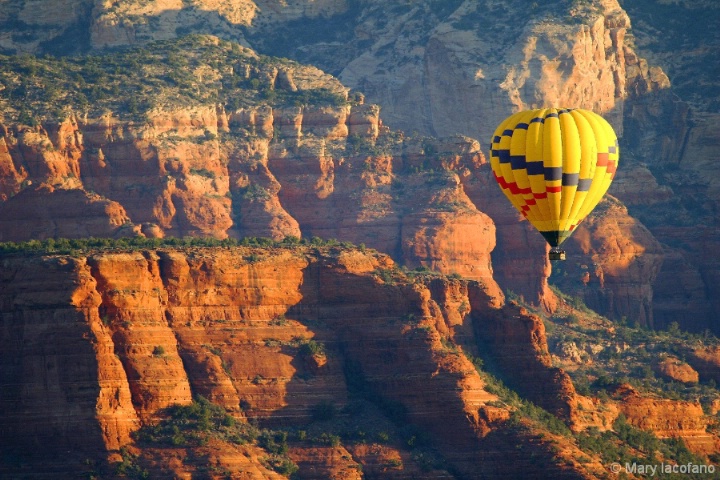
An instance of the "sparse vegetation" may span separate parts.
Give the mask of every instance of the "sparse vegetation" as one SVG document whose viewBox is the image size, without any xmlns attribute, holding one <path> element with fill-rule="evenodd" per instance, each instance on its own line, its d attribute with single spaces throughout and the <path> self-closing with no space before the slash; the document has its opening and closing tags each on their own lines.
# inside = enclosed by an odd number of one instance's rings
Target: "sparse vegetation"
<svg viewBox="0 0 720 480">
<path fill-rule="evenodd" d="M 132 453 L 127 447 L 123 447 L 120 451 L 121 458 L 122 460 L 114 465 L 116 474 L 121 477 L 125 477 L 137 480 L 149 479 L 150 475 L 147 469 L 142 467 L 139 463 L 138 459 L 138 455 Z"/>
<path fill-rule="evenodd" d="M 658 360 L 668 355 L 682 359 L 695 346 L 701 345 L 706 346 L 720 345 L 720 340 L 708 331 L 698 334 L 682 331 L 676 321 L 672 322 L 666 330 L 653 330 L 625 317 L 616 322 L 611 322 L 586 307 L 582 301 L 566 294 L 561 294 L 566 306 L 553 316 L 545 317 L 546 330 L 551 351 L 557 345 L 573 343 L 593 361 L 586 364 L 580 364 L 568 370 L 578 391 L 586 395 L 607 396 L 607 389 L 626 382 L 641 392 L 655 394 L 665 398 L 692 401 L 699 399 L 705 402 L 720 395 L 715 385 L 710 382 L 684 384 L 657 376 L 652 367 Z M 535 311 L 540 315 L 544 313 Z"/>
<path fill-rule="evenodd" d="M 261 200 L 266 200 L 270 198 L 270 193 L 263 187 L 255 183 L 251 183 L 246 187 L 241 190 L 241 195 L 244 200 L 252 201 Z"/>
<path fill-rule="evenodd" d="M 309 90 L 276 89 L 268 73 L 276 68 L 294 69 L 301 66 L 292 60 L 251 55 L 236 44 L 201 35 L 189 35 L 179 39 L 154 42 L 147 45 L 118 50 L 105 54 L 55 58 L 50 56 L 38 57 L 27 54 L 11 56 L 0 55 L 0 97 L 8 102 L 7 115 L 22 123 L 33 125 L 40 120 L 62 120 L 71 112 L 100 116 L 108 110 L 119 116 L 143 122 L 151 109 L 171 105 L 181 106 L 226 104 L 230 110 L 253 104 L 286 105 L 343 105 L 347 103 L 343 89 L 338 84 L 337 91 L 321 88 Z M 213 134 L 206 132 L 203 141 L 212 140 Z M 235 72 L 249 72 L 247 76 Z"/>
<path fill-rule="evenodd" d="M 260 460 L 268 468 L 277 472 L 283 475 L 290 476 L 297 472 L 299 468 L 289 457 L 275 454 L 271 454 L 271 455 Z"/>
<path fill-rule="evenodd" d="M 0 242 L 0 255 L 58 254 L 65 255 L 79 255 L 84 253 L 100 251 L 126 251 L 167 247 L 174 248 L 212 247 L 219 248 L 247 247 L 282 248 L 310 246 L 317 247 L 330 247 L 334 251 L 359 248 L 349 242 L 339 242 L 334 239 L 323 239 L 316 237 L 310 240 L 293 237 L 287 237 L 280 241 L 259 237 L 247 237 L 240 239 L 229 238 L 221 240 L 208 237 L 190 237 L 178 238 L 174 237 L 156 238 L 137 237 L 117 238 L 104 238 L 89 237 L 77 239 L 53 238 L 42 240 L 32 240 L 20 242 Z M 262 257 L 257 254 L 251 254 L 248 261 L 259 261 Z M 373 253 L 374 250 L 365 248 L 367 253 Z"/>
<path fill-rule="evenodd" d="M 683 465 L 690 463 L 697 465 L 708 464 L 705 460 L 691 453 L 681 438 L 660 439 L 652 433 L 635 428 L 627 422 L 624 416 L 620 415 L 613 425 L 613 429 L 601 433 L 594 427 L 576 435 L 578 445 L 583 451 L 592 452 L 599 455 L 604 463 L 619 462 L 622 466 L 626 463 L 649 464 L 658 464 L 662 461 L 672 460 L 678 464 Z M 681 477 L 699 479 L 708 478 L 707 475 L 694 475 L 690 473 Z"/>
<path fill-rule="evenodd" d="M 507 405 L 515 409 L 511 420 L 518 424 L 521 419 L 526 419 L 557 435 L 570 436 L 571 432 L 565 423 L 561 420 L 528 400 L 521 397 L 513 390 L 504 385 L 500 379 L 484 370 L 478 368 L 478 363 L 471 356 L 470 358 L 486 384 L 485 388 L 487 391 L 496 395 Z"/>
<path fill-rule="evenodd" d="M 268 452 L 268 456 L 263 461 L 267 467 L 285 475 L 289 475 L 297 471 L 297 467 L 287 455 L 288 449 L 286 432 L 261 429 L 243 420 L 236 419 L 230 415 L 221 407 L 210 402 L 202 397 L 198 397 L 189 405 L 177 405 L 169 407 L 164 411 L 164 419 L 154 424 L 144 426 L 133 435 L 140 446 L 168 448 L 193 448 L 202 447 L 213 441 L 220 441 L 238 445 L 256 444 Z M 147 478 L 145 469 L 141 467 L 137 456 L 128 454 L 123 456 L 123 462 L 116 466 L 116 471 L 120 474 L 136 478 Z"/>
<path fill-rule="evenodd" d="M 298 351 L 299 355 L 303 357 L 322 356 L 326 356 L 325 346 L 320 342 L 310 339 L 303 339 L 299 345 Z"/>
<path fill-rule="evenodd" d="M 609 401 L 608 389 L 627 382 L 640 391 L 666 398 L 690 401 L 700 400 L 706 404 L 720 394 L 713 383 L 687 384 L 658 378 L 650 366 L 666 353 L 681 357 L 694 345 L 715 345 L 720 341 L 707 332 L 699 335 L 681 331 L 677 324 L 671 324 L 667 331 L 655 331 L 640 326 L 628 319 L 613 323 L 589 309 L 583 301 L 553 288 L 566 305 L 553 316 L 547 316 L 544 312 L 526 304 L 522 297 L 507 291 L 507 299 L 518 303 L 539 316 L 544 317 L 550 346 L 571 341 L 581 348 L 593 352 L 591 363 L 576 365 L 568 370 L 579 394 L 598 397 L 602 401 Z M 692 455 L 682 441 L 677 439 L 658 439 L 655 435 L 632 426 L 622 416 L 617 419 L 612 430 L 606 432 L 590 429 L 574 436 L 579 446 L 583 451 L 600 455 L 605 463 L 618 462 L 658 463 L 663 460 L 685 464 L 689 462 L 704 463 L 702 458 Z M 488 383 L 488 390 L 500 397 L 504 403 L 516 408 L 513 420 L 528 419 L 551 432 L 570 437 L 570 433 L 560 420 L 520 398 L 495 378 L 479 370 Z"/>
<path fill-rule="evenodd" d="M 342 89 L 295 90 L 282 85 L 272 73 L 300 67 L 292 60 L 251 55 L 238 45 L 199 35 L 190 35 L 182 39 L 65 58 L 0 55 L 0 97 L 6 119 L 35 127 L 66 118 L 73 113 L 99 115 L 110 111 L 124 119 L 145 123 L 156 108 L 224 105 L 228 111 L 261 104 L 274 106 L 347 105 Z M 163 419 L 140 429 L 134 437 L 138 445 L 154 448 L 200 449 L 212 442 L 259 446 L 268 454 L 261 459 L 263 465 L 289 477 L 299 470 L 288 455 L 292 441 L 331 447 L 350 442 L 392 444 L 412 451 L 412 460 L 425 471 L 442 466 L 442 458 L 433 450 L 430 435 L 408 422 L 407 406 L 387 396 L 348 359 L 345 372 L 351 399 L 346 406 L 326 399 L 308 409 L 309 423 L 283 430 L 267 430 L 234 417 L 202 397 L 189 405 L 172 407 L 160 413 Z M 571 343 L 592 356 L 592 362 L 571 371 L 578 393 L 607 399 L 612 386 L 622 382 L 667 398 L 700 399 L 708 415 L 710 400 L 719 396 L 715 383 L 687 385 L 659 378 L 649 364 L 663 354 L 682 356 L 691 344 L 718 344 L 716 337 L 683 332 L 675 322 L 662 332 L 643 328 L 632 317 L 613 323 L 600 318 L 579 298 L 554 289 L 568 307 L 545 320 L 551 343 Z M 590 429 L 573 437 L 564 422 L 520 396 L 487 371 L 481 359 L 472 359 L 490 392 L 502 398 L 491 405 L 515 409 L 510 424 L 527 424 L 577 442 L 582 450 L 607 462 L 704 462 L 690 453 L 682 440 L 662 440 L 629 424 L 622 416 L 608 433 Z M 268 262 L 264 249 L 303 247 L 337 253 L 354 245 L 331 239 L 288 237 L 282 241 L 258 238 L 235 239 L 190 238 L 50 239 L 0 243 L 0 256 L 49 254 L 76 255 L 88 252 L 163 248 L 220 248 L 249 247 L 238 258 L 250 263 Z M 241 32 L 274 53 L 282 51 L 309 56 L 320 50 L 306 45 L 323 44 L 323 48 L 357 48 L 376 39 L 354 40 L 353 33 L 359 22 L 383 24 L 376 12 L 365 13 L 363 2 L 349 0 L 346 11 L 331 18 L 331 29 L 326 16 L 303 17 L 272 33 Z M 427 17 L 441 19 L 484 40 L 490 37 L 496 46 L 475 60 L 481 67 L 500 58 L 518 29 L 511 21 L 516 12 L 500 2 L 474 9 L 470 3 L 448 21 L 462 0 L 432 0 L 387 6 L 387 10 L 408 15 L 407 23 L 426 21 Z M 376 191 L 397 198 L 417 193 L 400 175 L 415 172 L 424 189 L 453 188 L 456 175 L 443 167 L 443 154 L 434 141 L 422 139 L 420 160 L 403 159 L 404 170 L 390 183 L 380 184 Z M 672 199 L 665 205 L 639 206 L 634 214 L 649 227 L 700 223 L 714 214 L 709 204 Z M 403 136 L 387 134 L 376 140 L 353 134 L 339 147 L 327 141 L 327 148 L 346 157 L 398 154 Z M 425 267 L 411 268 L 381 268 L 373 273 L 386 291 L 403 282 L 423 283 L 443 276 Z M 570 7 L 576 10 L 566 23 L 576 24 L 597 11 L 592 0 L 563 0 L 550 3 L 530 2 L 533 20 Z M 245 187 L 233 186 L 235 220 L 240 218 L 242 207 L 275 198 L 277 187 L 259 183 L 253 178 Z M 294 361 L 329 355 L 323 342 L 297 336 L 290 341 L 267 339 L 265 345 L 298 354 Z M 635 9 L 650 5 L 656 17 L 675 15 L 696 20 L 700 26 L 713 17 L 704 9 L 689 10 L 680 2 L 637 1 Z M 150 478 L 142 457 L 123 448 L 115 471 L 119 477 Z M 16 41 L 34 42 L 41 27 L 23 22 L 13 11 L 3 23 Z M 707 81 L 696 82 L 693 68 L 672 77 L 684 96 L 718 88 Z M 420 314 L 398 315 L 396 327 L 412 333 L 436 332 Z M 438 197 L 430 207 L 438 211 L 462 211 L 468 206 L 460 201 Z M 683 29 L 682 38 L 696 49 L 707 34 L 707 28 Z M 382 171 L 372 160 L 352 162 L 352 158 L 341 165 L 362 169 L 364 175 L 374 175 Z M 373 47 L 400 54 L 405 41 L 419 43 L 405 29 L 400 43 Z M 210 183 L 218 174 L 206 168 L 189 169 L 196 181 Z M 299 327 L 301 322 L 278 315 L 268 322 L 273 327 Z M 99 318 L 105 327 L 130 328 L 130 322 L 104 315 Z M 61 53 L 78 32 L 69 31 L 58 37 L 54 50 Z M 462 349 L 446 338 L 441 338 L 442 355 L 459 355 Z M 207 130 L 193 138 L 196 143 L 215 142 L 217 135 Z M 367 210 L 390 211 L 399 204 L 376 201 Z M 164 345 L 152 347 L 151 355 L 160 363 L 167 354 Z M 653 168 L 656 175 L 677 176 L 676 167 Z M 532 309 L 521 295 L 507 291 L 507 299 Z M 250 383 L 267 387 L 274 379 L 257 374 Z M 383 468 L 401 469 L 404 462 L 395 458 L 384 462 Z M 690 248 L 680 238 L 668 240 L 674 248 Z M 126 186 L 131 191 L 148 193 L 140 183 Z M 239 405 L 248 412 L 252 410 L 248 399 L 242 398 Z M 461 315 L 471 310 L 465 301 L 457 308 Z M 207 351 L 221 357 L 220 348 L 207 345 Z M 610 204 L 604 202 L 595 213 L 602 216 Z M 176 34 L 191 33 L 192 27 L 180 26 Z M 329 356 L 340 355 L 340 348 L 333 344 Z M 248 130 L 240 135 L 257 138 L 258 132 Z M 347 63 L 343 60 L 330 65 L 338 70 Z M 426 27 L 420 35 L 427 37 L 434 29 Z M 577 461 L 587 464 L 594 459 L 583 456 Z M 674 41 L 669 35 L 659 39 L 660 43 Z M 137 19 L 153 25 L 157 18 Z M 183 7 L 195 6 L 192 0 L 184 0 Z M 258 152 L 255 162 L 268 160 Z M 446 277 L 458 283 L 460 275 Z M 232 373 L 222 358 L 223 370 Z M 162 140 L 179 143 L 178 137 Z"/>
<path fill-rule="evenodd" d="M 281 314 L 276 316 L 269 322 L 270 325 L 275 326 L 283 326 L 287 325 L 288 321 L 285 315 Z"/>
<path fill-rule="evenodd" d="M 200 176 L 211 179 L 215 179 L 217 175 L 213 172 L 205 168 L 191 168 L 190 171 L 191 174 Z"/>
<path fill-rule="evenodd" d="M 210 402 L 202 397 L 198 397 L 191 405 L 177 405 L 169 407 L 165 410 L 165 419 L 153 425 L 146 425 L 136 433 L 135 438 L 140 444 L 173 446 L 177 447 L 186 446 L 201 446 L 207 444 L 213 438 L 237 444 L 253 443 L 260 434 L 259 430 L 246 422 L 237 420 L 231 416 L 221 407 Z"/>
</svg>

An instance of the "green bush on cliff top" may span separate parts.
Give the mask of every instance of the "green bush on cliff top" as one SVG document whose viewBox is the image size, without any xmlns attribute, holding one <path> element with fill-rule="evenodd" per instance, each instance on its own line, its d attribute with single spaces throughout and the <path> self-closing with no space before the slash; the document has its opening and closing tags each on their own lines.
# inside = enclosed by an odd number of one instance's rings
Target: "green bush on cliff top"
<svg viewBox="0 0 720 480">
<path fill-rule="evenodd" d="M 91 237 L 78 239 L 52 238 L 41 240 L 32 240 L 20 242 L 0 242 L 0 255 L 56 254 L 65 255 L 77 255 L 93 251 L 120 251 L 150 249 L 165 247 L 176 248 L 199 247 L 213 247 L 228 248 L 241 246 L 248 247 L 293 247 L 298 246 L 331 247 L 342 249 L 360 248 L 349 242 L 339 242 L 334 239 L 324 240 L 314 236 L 311 240 L 289 236 L 280 241 L 259 237 L 247 237 L 240 239 L 227 238 L 222 240 L 204 237 L 188 237 L 178 238 L 174 237 L 158 238 L 134 237 L 116 239 Z"/>
</svg>

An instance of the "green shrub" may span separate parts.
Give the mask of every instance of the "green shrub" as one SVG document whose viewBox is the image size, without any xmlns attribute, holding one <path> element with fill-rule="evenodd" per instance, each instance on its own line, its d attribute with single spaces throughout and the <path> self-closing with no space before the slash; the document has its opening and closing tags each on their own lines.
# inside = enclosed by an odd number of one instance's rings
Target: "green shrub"
<svg viewBox="0 0 720 480">
<path fill-rule="evenodd" d="M 305 340 L 300 344 L 298 352 L 301 357 L 321 356 L 325 355 L 325 348 L 323 344 L 317 341 L 311 339 L 309 340 Z"/>
<path fill-rule="evenodd" d="M 167 417 L 155 424 L 143 426 L 139 431 L 134 434 L 137 441 L 141 444 L 151 445 L 182 446 L 198 446 L 207 443 L 209 438 L 216 438 L 234 443 L 246 443 L 254 441 L 258 434 L 257 428 L 245 422 L 237 421 L 221 407 L 210 402 L 202 397 L 198 397 L 191 405 L 176 405 L 169 407 L 162 412 Z"/>
<path fill-rule="evenodd" d="M 341 439 L 338 435 L 331 433 L 326 432 L 322 432 L 321 434 L 313 438 L 313 441 L 322 445 L 327 445 L 335 447 L 341 445 Z"/>
<path fill-rule="evenodd" d="M 258 437 L 258 445 L 271 454 L 280 455 L 285 455 L 288 451 L 288 446 L 287 442 L 288 436 L 287 432 L 281 431 L 263 430 Z"/>
<path fill-rule="evenodd" d="M 141 480 L 150 478 L 149 472 L 139 464 L 137 455 L 131 453 L 126 447 L 121 447 L 120 452 L 122 460 L 114 465 L 115 468 L 115 472 L 118 476 Z"/>
<path fill-rule="evenodd" d="M 291 476 L 298 471 L 299 467 L 288 457 L 280 455 L 271 455 L 260 460 L 266 467 L 288 477 Z"/>
<path fill-rule="evenodd" d="M 207 178 L 214 179 L 216 178 L 216 174 L 208 169 L 203 167 L 204 168 L 191 168 L 189 173 L 200 176 Z"/>
</svg>

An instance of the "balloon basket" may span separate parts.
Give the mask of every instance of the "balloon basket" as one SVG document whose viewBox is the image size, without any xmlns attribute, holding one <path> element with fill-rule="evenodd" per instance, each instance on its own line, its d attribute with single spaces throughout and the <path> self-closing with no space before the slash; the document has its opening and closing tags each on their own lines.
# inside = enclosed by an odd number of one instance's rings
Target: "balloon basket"
<svg viewBox="0 0 720 480">
<path fill-rule="evenodd" d="M 548 254 L 549 260 L 554 261 L 562 261 L 566 260 L 566 252 L 563 250 L 556 248 L 552 248 Z"/>
</svg>

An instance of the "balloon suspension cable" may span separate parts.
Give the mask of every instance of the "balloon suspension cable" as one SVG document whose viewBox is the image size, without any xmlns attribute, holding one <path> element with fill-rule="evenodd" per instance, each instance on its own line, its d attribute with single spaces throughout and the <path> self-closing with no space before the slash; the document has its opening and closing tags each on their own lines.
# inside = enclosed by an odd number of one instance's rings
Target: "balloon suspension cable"
<svg viewBox="0 0 720 480">
<path fill-rule="evenodd" d="M 552 247 L 548 255 L 549 259 L 549 260 L 553 261 L 554 260 L 559 260 L 563 261 L 566 260 L 566 252 L 558 247 Z"/>
</svg>

